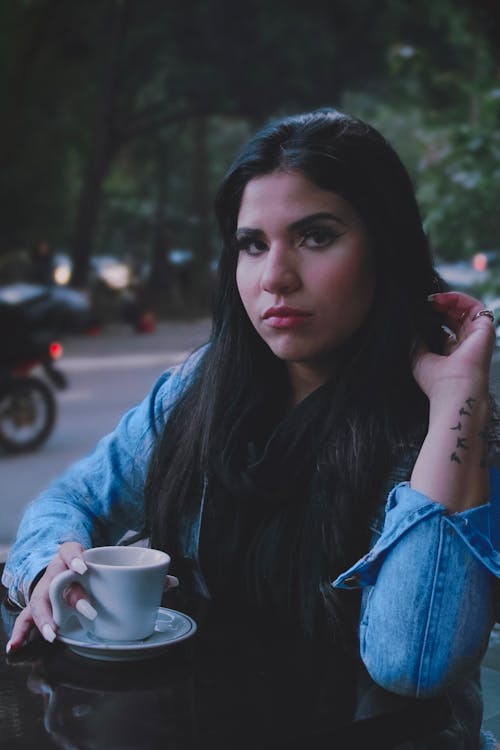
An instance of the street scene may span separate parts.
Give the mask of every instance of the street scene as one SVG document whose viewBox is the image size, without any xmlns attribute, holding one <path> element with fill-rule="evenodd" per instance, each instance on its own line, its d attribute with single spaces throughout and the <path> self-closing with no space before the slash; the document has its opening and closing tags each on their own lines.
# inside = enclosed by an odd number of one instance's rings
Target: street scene
<svg viewBox="0 0 500 750">
<path fill-rule="evenodd" d="M 57 392 L 58 413 L 54 431 L 45 444 L 34 452 L 12 456 L 0 453 L 0 482 L 2 489 L 0 496 L 0 554 L 4 555 L 14 536 L 25 505 L 55 477 L 71 463 L 91 450 L 99 438 L 111 430 L 125 411 L 144 397 L 163 370 L 182 361 L 188 353 L 207 340 L 210 328 L 209 319 L 204 318 L 191 322 L 162 322 L 152 334 L 137 334 L 128 326 L 111 326 L 98 336 L 77 336 L 64 341 L 65 351 L 57 366 L 68 378 L 67 389 Z"/>
<path fill-rule="evenodd" d="M 271 2 L 128 0 L 11 0 L 0 8 L 0 542 L 0 749 L 203 750 L 208 742 L 222 750 L 345 748 L 500 750 L 500 284 L 500 6 L 498 0 Z M 151 429 L 153 402 L 157 417 L 167 403 L 165 429 Z M 210 340 L 211 346 L 185 370 L 176 368 Z"/>
</svg>

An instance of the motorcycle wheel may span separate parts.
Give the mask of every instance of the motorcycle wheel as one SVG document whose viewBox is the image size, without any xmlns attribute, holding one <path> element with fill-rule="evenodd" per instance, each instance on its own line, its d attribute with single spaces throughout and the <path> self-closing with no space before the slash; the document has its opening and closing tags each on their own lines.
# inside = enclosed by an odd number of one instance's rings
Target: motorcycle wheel
<svg viewBox="0 0 500 750">
<path fill-rule="evenodd" d="M 53 393 L 43 381 L 33 377 L 26 376 L 12 378 L 2 386 L 0 394 L 0 445 L 10 453 L 18 453 L 30 451 L 39 447 L 48 437 L 54 426 L 56 414 L 56 403 Z"/>
</svg>

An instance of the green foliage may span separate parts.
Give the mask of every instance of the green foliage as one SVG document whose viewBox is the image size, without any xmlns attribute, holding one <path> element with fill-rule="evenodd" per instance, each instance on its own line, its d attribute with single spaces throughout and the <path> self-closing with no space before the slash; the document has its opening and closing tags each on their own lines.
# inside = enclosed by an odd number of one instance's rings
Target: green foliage
<svg viewBox="0 0 500 750">
<path fill-rule="evenodd" d="M 88 140 L 87 135 L 96 73 L 92 35 L 96 35 L 102 15 L 98 13 L 92 17 L 84 12 L 80 4 L 61 3 L 56 0 L 32 0 L 34 1 L 3 3 L 0 9 L 0 52 L 1 66 L 0 89 L 3 115 L 0 121 L 0 185 L 1 225 L 0 248 L 4 250 L 16 245 L 30 245 L 45 236 L 57 242 L 66 242 L 70 238 Z"/>
<path fill-rule="evenodd" d="M 408 17 L 401 25 L 401 32 L 388 47 L 389 72 L 386 97 L 347 93 L 343 98 L 343 105 L 352 112 L 373 122 L 395 146 L 409 170 L 415 185 L 427 232 L 436 256 L 446 260 L 468 258 L 479 250 L 499 247 L 500 222 L 500 72 L 495 63 L 495 49 L 486 44 L 483 30 L 479 26 L 479 16 L 472 15 L 451 0 L 441 0 L 428 6 L 429 13 L 426 25 L 412 30 Z M 403 7 L 395 1 L 394 6 Z"/>
<path fill-rule="evenodd" d="M 425 134 L 424 155 L 420 168 L 418 195 L 426 217 L 426 228 L 438 255 L 450 259 L 469 257 L 480 250 L 499 247 L 500 225 L 500 132 L 481 125 L 463 124 L 455 128 L 442 128 Z"/>
</svg>

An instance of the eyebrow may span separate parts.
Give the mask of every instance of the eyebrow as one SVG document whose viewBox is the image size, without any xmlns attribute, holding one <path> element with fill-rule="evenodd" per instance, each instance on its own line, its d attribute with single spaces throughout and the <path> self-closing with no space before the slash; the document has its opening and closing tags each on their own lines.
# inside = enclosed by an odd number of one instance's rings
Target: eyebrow
<svg viewBox="0 0 500 750">
<path fill-rule="evenodd" d="M 292 223 L 289 227 L 289 229 L 294 231 L 302 229 L 307 226 L 316 221 L 327 220 L 337 222 L 345 226 L 347 226 L 346 222 L 339 216 L 330 212 L 318 212 L 307 216 L 306 216 Z M 245 234 L 255 236 L 263 234 L 262 230 L 245 227 L 240 227 L 236 229 L 236 236 Z"/>
<path fill-rule="evenodd" d="M 334 221 L 340 223 L 345 226 L 347 226 L 346 222 L 337 215 L 330 212 L 319 212 L 306 216 L 291 224 L 289 228 L 293 230 L 300 229 L 316 221 L 321 220 L 327 220 Z"/>
</svg>

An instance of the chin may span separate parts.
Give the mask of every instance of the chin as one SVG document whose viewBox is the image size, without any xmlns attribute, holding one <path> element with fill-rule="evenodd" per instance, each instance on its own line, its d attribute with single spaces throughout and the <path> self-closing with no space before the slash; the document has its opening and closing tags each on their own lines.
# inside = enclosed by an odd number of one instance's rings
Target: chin
<svg viewBox="0 0 500 750">
<path fill-rule="evenodd" d="M 273 345 L 268 343 L 268 345 L 274 355 L 279 359 L 285 362 L 293 363 L 293 362 L 306 364 L 310 361 L 313 361 L 317 359 L 317 355 L 313 352 L 308 351 L 301 347 L 286 345 L 279 345 L 281 346 Z"/>
</svg>

